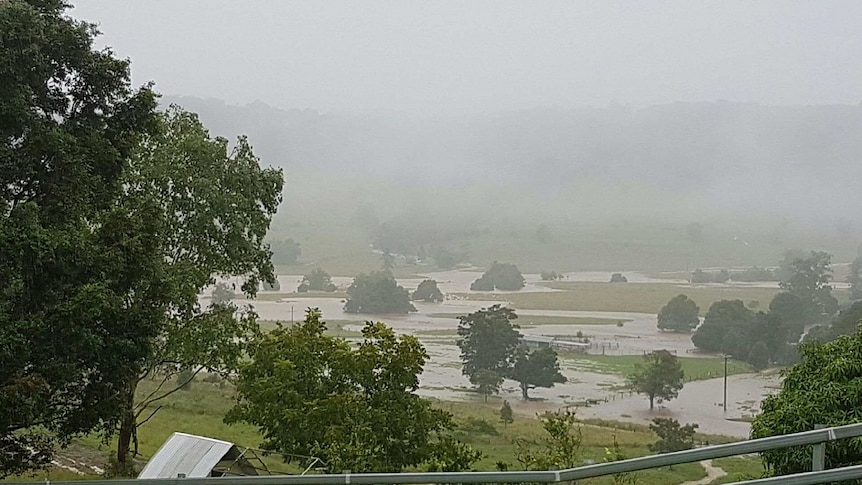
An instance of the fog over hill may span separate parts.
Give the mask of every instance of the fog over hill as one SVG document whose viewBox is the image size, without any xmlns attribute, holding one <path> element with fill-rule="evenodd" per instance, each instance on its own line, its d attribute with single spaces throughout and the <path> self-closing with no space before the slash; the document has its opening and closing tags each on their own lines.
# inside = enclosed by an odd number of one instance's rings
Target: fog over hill
<svg viewBox="0 0 862 485">
<path fill-rule="evenodd" d="M 525 110 L 456 117 L 360 116 L 302 110 L 281 110 L 260 102 L 240 106 L 213 99 L 167 96 L 162 103 L 176 103 L 197 112 L 216 135 L 247 134 L 263 161 L 285 168 L 291 192 L 308 198 L 317 191 L 323 200 L 376 202 L 384 211 L 393 199 L 401 205 L 423 199 L 441 209 L 467 211 L 505 208 L 509 216 L 559 215 L 576 219 L 648 215 L 683 217 L 743 215 L 750 216 L 779 216 L 812 223 L 832 224 L 840 220 L 855 221 L 862 196 L 857 186 L 862 174 L 862 106 L 839 105 L 821 106 L 770 106 L 726 102 L 665 104 L 636 109 L 616 104 L 603 108 Z M 302 181 L 328 183 L 327 187 L 305 185 Z"/>
</svg>

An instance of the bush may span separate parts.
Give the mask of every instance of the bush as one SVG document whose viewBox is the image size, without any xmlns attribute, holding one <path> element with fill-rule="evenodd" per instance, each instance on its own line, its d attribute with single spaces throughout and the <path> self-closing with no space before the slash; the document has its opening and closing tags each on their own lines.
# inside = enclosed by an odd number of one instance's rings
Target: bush
<svg viewBox="0 0 862 485">
<path fill-rule="evenodd" d="M 621 273 L 613 273 L 610 280 L 611 283 L 625 283 L 627 282 L 627 278 Z"/>
<path fill-rule="evenodd" d="M 420 300 L 428 302 L 440 302 L 444 301 L 444 295 L 439 289 L 436 281 L 428 279 L 421 282 L 411 296 L 413 301 Z"/>
</svg>

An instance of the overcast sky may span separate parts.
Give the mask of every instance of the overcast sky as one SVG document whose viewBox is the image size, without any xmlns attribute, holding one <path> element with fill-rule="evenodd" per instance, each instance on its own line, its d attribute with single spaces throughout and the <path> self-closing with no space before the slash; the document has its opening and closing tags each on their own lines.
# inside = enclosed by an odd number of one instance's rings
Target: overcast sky
<svg viewBox="0 0 862 485">
<path fill-rule="evenodd" d="M 358 112 L 464 113 L 551 106 L 568 107 L 617 103 L 639 106 L 677 101 L 709 101 L 724 100 L 773 104 L 858 104 L 862 99 L 862 7 L 861 1 L 607 1 L 376 1 L 74 0 L 73 16 L 98 23 L 104 35 L 99 43 L 113 47 L 119 56 L 131 58 L 135 83 L 154 80 L 160 93 L 220 98 L 240 104 L 258 99 L 281 107 Z"/>
</svg>

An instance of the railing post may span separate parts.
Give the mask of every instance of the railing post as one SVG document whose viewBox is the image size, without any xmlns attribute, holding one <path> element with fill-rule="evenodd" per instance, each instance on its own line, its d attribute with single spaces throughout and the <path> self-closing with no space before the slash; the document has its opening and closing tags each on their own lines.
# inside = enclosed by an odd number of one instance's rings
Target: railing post
<svg viewBox="0 0 862 485">
<path fill-rule="evenodd" d="M 812 471 L 820 471 L 824 470 L 825 466 L 826 441 L 812 445 Z M 816 424 L 813 429 L 822 429 L 827 426 L 820 424 Z"/>
</svg>

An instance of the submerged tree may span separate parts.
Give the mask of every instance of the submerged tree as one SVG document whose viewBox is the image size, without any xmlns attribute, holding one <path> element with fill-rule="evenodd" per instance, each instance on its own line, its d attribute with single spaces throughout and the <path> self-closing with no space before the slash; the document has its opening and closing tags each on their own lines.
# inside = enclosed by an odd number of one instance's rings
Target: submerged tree
<svg viewBox="0 0 862 485">
<path fill-rule="evenodd" d="M 422 281 L 412 295 L 412 300 L 419 300 L 429 302 L 440 302 L 444 301 L 444 296 L 438 287 L 436 280 L 427 279 Z"/>
<path fill-rule="evenodd" d="M 458 334 L 460 338 L 458 345 L 461 351 L 462 373 L 468 377 L 473 384 L 478 384 L 477 379 L 482 371 L 490 371 L 499 376 L 508 376 L 513 365 L 515 357 L 515 349 L 519 346 L 520 334 L 513 322 L 517 317 L 515 310 L 497 305 L 492 306 L 459 318 Z"/>
<path fill-rule="evenodd" d="M 359 274 L 347 290 L 348 298 L 343 310 L 348 313 L 377 313 L 406 314 L 417 310 L 410 302 L 409 292 L 398 284 L 395 279 L 389 271 L 379 271 L 366 274 Z"/>
<path fill-rule="evenodd" d="M 478 279 L 472 283 L 470 289 L 474 291 L 492 291 L 496 289 L 507 291 L 514 291 L 522 289 L 525 285 L 525 280 L 515 264 L 499 263 L 495 261 L 489 269 Z"/>
<path fill-rule="evenodd" d="M 644 363 L 637 365 L 635 372 L 629 378 L 630 387 L 640 394 L 645 394 L 649 400 L 650 410 L 654 409 L 655 401 L 659 403 L 673 399 L 677 397 L 684 384 L 684 374 L 680 363 L 677 357 L 666 350 L 658 350 L 644 355 Z"/>
<path fill-rule="evenodd" d="M 556 352 L 549 348 L 541 349 L 530 352 L 523 348 L 519 348 L 515 354 L 514 364 L 510 373 L 509 377 L 519 383 L 523 399 L 529 401 L 529 390 L 538 387 L 552 387 L 557 383 L 564 383 L 568 380 L 561 374 Z"/>
<path fill-rule="evenodd" d="M 658 328 L 662 330 L 668 330 L 676 332 L 689 332 L 699 324 L 699 307 L 683 293 L 671 299 L 658 313 L 657 322 Z"/>
<path fill-rule="evenodd" d="M 316 268 L 311 273 L 304 275 L 296 292 L 303 293 L 311 291 L 330 292 L 336 291 L 337 287 L 332 283 L 330 275 L 327 272 L 320 268 Z"/>
</svg>

